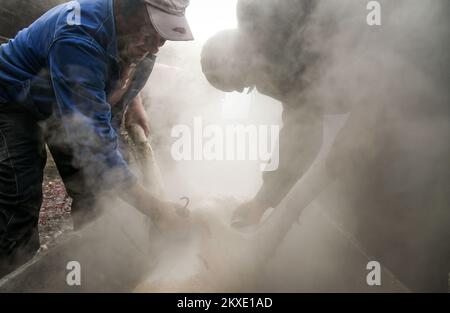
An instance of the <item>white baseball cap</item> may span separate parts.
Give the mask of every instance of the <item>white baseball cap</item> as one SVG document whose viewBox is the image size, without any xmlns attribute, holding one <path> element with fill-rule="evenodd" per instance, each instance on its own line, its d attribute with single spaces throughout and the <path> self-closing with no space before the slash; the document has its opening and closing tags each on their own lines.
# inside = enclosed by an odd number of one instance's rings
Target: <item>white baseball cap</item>
<svg viewBox="0 0 450 313">
<path fill-rule="evenodd" d="M 192 33 L 185 16 L 185 11 L 191 0 L 143 0 L 146 5 L 150 19 L 153 25 L 158 32 L 164 39 L 172 41 L 187 41 L 194 40 Z"/>
</svg>

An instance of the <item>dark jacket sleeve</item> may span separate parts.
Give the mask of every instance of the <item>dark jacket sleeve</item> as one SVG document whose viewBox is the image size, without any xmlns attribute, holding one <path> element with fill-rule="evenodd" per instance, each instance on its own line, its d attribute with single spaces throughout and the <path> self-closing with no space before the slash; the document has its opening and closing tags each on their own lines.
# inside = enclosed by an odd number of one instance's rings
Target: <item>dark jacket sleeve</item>
<svg viewBox="0 0 450 313">
<path fill-rule="evenodd" d="M 129 184 L 136 181 L 118 149 L 117 135 L 111 125 L 111 108 L 107 101 L 105 89 L 107 70 L 105 52 L 94 42 L 86 39 L 70 38 L 56 40 L 50 49 L 48 59 L 52 82 L 57 102 L 54 109 L 56 118 L 61 120 L 63 132 L 62 137 L 73 150 L 75 164 L 84 170 L 93 187 L 102 184 L 102 188 L 111 188 L 121 184 Z"/>
</svg>

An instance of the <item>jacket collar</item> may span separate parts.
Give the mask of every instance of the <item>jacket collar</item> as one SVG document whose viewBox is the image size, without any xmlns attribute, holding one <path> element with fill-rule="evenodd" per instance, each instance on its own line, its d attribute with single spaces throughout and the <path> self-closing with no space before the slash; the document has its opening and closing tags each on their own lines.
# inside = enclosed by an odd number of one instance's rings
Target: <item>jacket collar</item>
<svg viewBox="0 0 450 313">
<path fill-rule="evenodd" d="M 107 27 L 108 34 L 110 34 L 110 40 L 108 41 L 107 50 L 108 55 L 112 58 L 113 58 L 118 64 L 120 60 L 119 58 L 117 40 L 117 35 L 115 19 L 114 4 L 114 0 L 107 0 L 108 2 L 108 18 L 106 22 L 105 20 L 105 27 Z"/>
</svg>

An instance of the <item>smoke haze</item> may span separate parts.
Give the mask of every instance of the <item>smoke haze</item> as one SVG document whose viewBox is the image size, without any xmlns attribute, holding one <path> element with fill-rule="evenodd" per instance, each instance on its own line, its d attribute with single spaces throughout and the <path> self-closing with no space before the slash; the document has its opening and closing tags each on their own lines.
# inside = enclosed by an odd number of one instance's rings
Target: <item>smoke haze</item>
<svg viewBox="0 0 450 313">
<path fill-rule="evenodd" d="M 449 180 L 450 138 L 449 111 L 450 55 L 449 0 L 381 0 L 382 26 L 367 26 L 367 0 L 322 0 L 315 3 L 300 24 L 279 23 L 266 25 L 263 34 L 282 34 L 275 42 L 282 46 L 274 46 L 273 75 L 280 86 L 303 100 L 298 105 L 313 107 L 325 113 L 323 143 L 317 161 L 327 158 L 331 151 L 335 157 L 333 166 L 344 171 L 302 214 L 270 260 L 258 261 L 258 249 L 251 246 L 257 240 L 249 234 L 239 234 L 228 226 L 232 210 L 239 203 L 252 198 L 263 184 L 258 161 L 174 161 L 170 153 L 176 138 L 170 137 L 174 125 L 192 125 L 194 117 L 202 117 L 205 123 L 221 126 L 234 124 L 251 125 L 282 125 L 282 103 L 255 91 L 249 95 L 235 93 L 225 94 L 212 87 L 201 72 L 200 57 L 205 35 L 197 42 L 187 43 L 169 42 L 161 49 L 153 73 L 143 92 L 152 131 L 151 140 L 169 197 L 173 200 L 189 195 L 195 218 L 210 226 L 209 232 L 202 229 L 186 247 L 154 237 L 148 222 L 131 208 L 117 200 L 103 199 L 100 204 L 108 214 L 88 227 L 86 238 L 93 238 L 92 233 L 102 233 L 100 241 L 108 243 L 100 260 L 127 259 L 146 274 L 138 291 L 210 291 L 294 291 L 306 292 L 359 291 L 404 291 L 408 289 L 416 291 L 446 290 L 450 263 L 450 253 L 447 240 L 450 236 Z M 373 259 L 383 264 L 383 286 L 370 289 L 366 283 L 366 264 Z M 88 244 L 68 254 L 82 259 L 93 252 Z M 193 277 L 198 272 L 207 274 L 209 281 L 203 285 Z M 259 9 L 270 15 L 272 4 L 284 1 L 271 0 Z M 279 207 L 283 206 L 299 192 L 295 186 Z M 289 12 L 289 2 L 299 8 L 299 1 L 286 0 L 282 7 Z M 206 244 L 201 241 L 204 232 L 212 236 Z M 272 42 L 263 36 L 257 40 Z M 301 138 L 306 144 L 309 138 Z"/>
</svg>

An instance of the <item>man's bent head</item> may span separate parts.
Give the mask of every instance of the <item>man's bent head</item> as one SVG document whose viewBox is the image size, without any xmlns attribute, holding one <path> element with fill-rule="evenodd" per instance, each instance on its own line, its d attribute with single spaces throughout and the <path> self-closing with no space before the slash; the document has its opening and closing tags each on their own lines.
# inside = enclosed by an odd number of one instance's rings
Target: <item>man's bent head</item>
<svg viewBox="0 0 450 313">
<path fill-rule="evenodd" d="M 208 40 L 203 47 L 201 58 L 201 63 L 203 72 L 208 81 L 216 88 L 226 92 L 238 91 L 241 92 L 252 84 L 249 82 L 250 72 L 252 67 L 251 62 L 252 49 L 243 35 L 236 29 L 232 29 L 219 32 Z"/>
<path fill-rule="evenodd" d="M 142 60 L 147 54 L 156 54 L 167 40 L 182 41 L 194 40 L 185 16 L 185 10 L 190 0 L 115 0 L 115 10 L 116 26 L 118 41 L 119 56 L 125 63 L 131 63 Z"/>
</svg>

